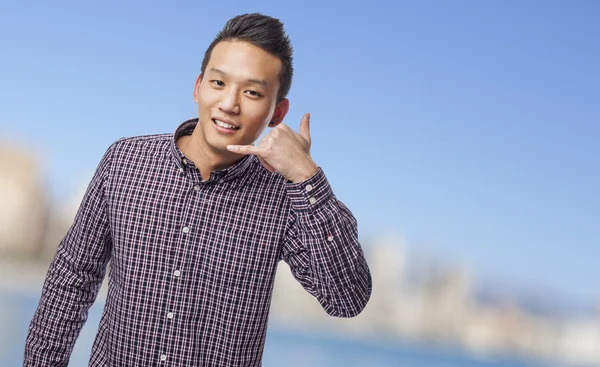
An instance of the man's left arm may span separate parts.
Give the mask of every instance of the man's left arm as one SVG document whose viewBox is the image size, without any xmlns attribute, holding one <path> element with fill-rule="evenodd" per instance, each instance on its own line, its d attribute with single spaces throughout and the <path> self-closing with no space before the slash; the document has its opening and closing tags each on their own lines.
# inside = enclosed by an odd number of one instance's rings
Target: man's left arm
<svg viewBox="0 0 600 367">
<path fill-rule="evenodd" d="M 269 171 L 278 173 L 287 179 L 286 189 L 291 205 L 286 236 L 283 246 L 282 258 L 289 264 L 294 276 L 308 292 L 315 296 L 328 314 L 341 317 L 352 317 L 358 315 L 365 307 L 370 297 L 372 284 L 371 275 L 358 240 L 357 231 L 357 223 L 351 212 L 335 197 L 323 172 L 310 157 L 310 114 L 306 113 L 302 118 L 299 133 L 294 132 L 290 127 L 277 121 L 276 127 L 256 146 L 248 145 L 229 145 L 228 150 L 240 154 L 255 154 Z"/>
<path fill-rule="evenodd" d="M 372 289 L 371 275 L 361 247 L 358 240 L 357 221 L 348 208 L 335 197 L 323 171 L 319 169 L 315 175 L 303 182 L 286 184 L 286 190 L 292 206 L 288 223 L 287 235 L 283 245 L 282 259 L 288 263 L 294 276 L 310 294 L 314 296 L 329 315 L 341 317 L 354 317 L 364 309 L 370 297 Z"/>
</svg>

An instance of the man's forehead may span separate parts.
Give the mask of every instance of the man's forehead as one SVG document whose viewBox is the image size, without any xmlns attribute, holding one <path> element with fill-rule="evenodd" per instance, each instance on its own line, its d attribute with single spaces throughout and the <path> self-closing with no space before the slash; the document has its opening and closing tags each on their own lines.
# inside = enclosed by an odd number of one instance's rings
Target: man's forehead
<svg viewBox="0 0 600 367">
<path fill-rule="evenodd" d="M 216 45 L 212 51 L 210 59 L 208 63 L 206 73 L 218 74 L 233 78 L 238 78 L 250 80 L 254 82 L 271 84 L 275 81 L 278 81 L 278 77 L 281 70 L 281 60 L 277 57 L 252 44 L 242 41 L 222 41 Z"/>
</svg>

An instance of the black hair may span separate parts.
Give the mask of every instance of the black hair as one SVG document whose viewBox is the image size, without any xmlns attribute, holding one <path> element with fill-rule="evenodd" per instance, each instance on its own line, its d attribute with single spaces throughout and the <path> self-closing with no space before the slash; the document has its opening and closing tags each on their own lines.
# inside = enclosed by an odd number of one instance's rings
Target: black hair
<svg viewBox="0 0 600 367">
<path fill-rule="evenodd" d="M 278 92 L 278 101 L 284 100 L 289 92 L 291 85 L 293 74 L 293 59 L 292 55 L 293 51 L 290 40 L 285 31 L 283 25 L 280 20 L 272 17 L 257 13 L 239 15 L 229 20 L 221 31 L 216 36 L 206 51 L 202 62 L 201 71 L 204 74 L 214 48 L 219 43 L 223 41 L 242 41 L 247 42 L 279 58 L 281 62 L 281 70 L 279 76 L 280 86 Z"/>
</svg>

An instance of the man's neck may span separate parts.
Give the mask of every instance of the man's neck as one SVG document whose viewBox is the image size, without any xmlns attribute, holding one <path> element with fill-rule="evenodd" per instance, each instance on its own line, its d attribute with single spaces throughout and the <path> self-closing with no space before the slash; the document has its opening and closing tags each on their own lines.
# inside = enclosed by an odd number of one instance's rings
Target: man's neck
<svg viewBox="0 0 600 367">
<path fill-rule="evenodd" d="M 207 181 L 210 177 L 211 171 L 224 169 L 233 165 L 240 160 L 239 156 L 230 155 L 225 156 L 207 147 L 204 141 L 195 133 L 188 135 L 183 136 L 177 140 L 177 146 L 188 159 L 192 161 L 199 170 L 203 181 Z"/>
</svg>

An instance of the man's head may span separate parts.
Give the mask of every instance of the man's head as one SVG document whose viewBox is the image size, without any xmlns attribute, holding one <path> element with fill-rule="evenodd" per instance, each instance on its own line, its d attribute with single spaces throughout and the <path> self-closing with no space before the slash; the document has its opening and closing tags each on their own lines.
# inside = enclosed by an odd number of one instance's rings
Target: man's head
<svg viewBox="0 0 600 367">
<path fill-rule="evenodd" d="M 243 41 L 257 47 L 278 58 L 281 62 L 281 70 L 279 76 L 278 102 L 286 98 L 291 86 L 293 74 L 293 50 L 289 38 L 286 34 L 283 25 L 278 19 L 256 13 L 236 16 L 228 21 L 223 28 L 217 35 L 205 52 L 201 68 L 201 73 L 204 74 L 214 48 L 218 43 L 225 41 Z"/>
<path fill-rule="evenodd" d="M 207 50 L 202 65 L 202 72 L 198 78 L 194 90 L 194 98 L 198 106 L 199 121 L 195 132 L 196 140 L 202 149 L 227 160 L 231 159 L 236 155 L 226 150 L 227 145 L 247 145 L 253 143 L 267 126 L 273 127 L 282 122 L 289 109 L 289 102 L 286 97 L 290 88 L 293 70 L 292 65 L 292 47 L 280 21 L 270 17 L 258 14 L 248 14 L 232 18 L 218 34 Z"/>
</svg>

